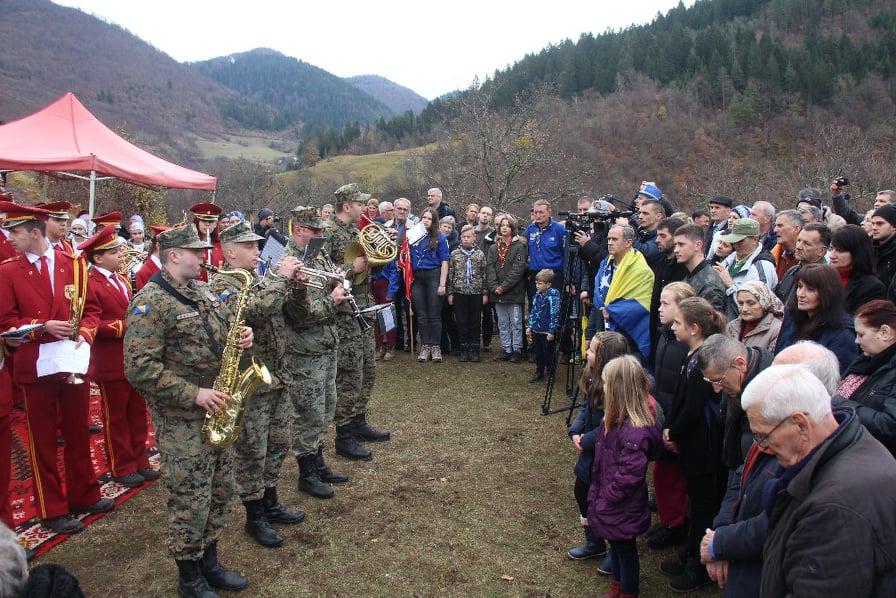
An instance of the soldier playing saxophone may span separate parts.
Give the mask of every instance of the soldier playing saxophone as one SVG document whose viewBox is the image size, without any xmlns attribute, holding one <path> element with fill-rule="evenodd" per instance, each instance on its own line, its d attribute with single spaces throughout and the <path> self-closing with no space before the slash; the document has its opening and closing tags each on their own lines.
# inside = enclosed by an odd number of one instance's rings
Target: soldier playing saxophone
<svg viewBox="0 0 896 598">
<path fill-rule="evenodd" d="M 223 568 L 217 558 L 217 541 L 226 519 L 234 491 L 232 449 L 215 449 L 202 438 L 202 427 L 207 412 L 217 412 L 229 397 L 213 388 L 228 334 L 230 309 L 214 295 L 206 284 L 196 280 L 209 244 L 200 240 L 193 225 L 184 225 L 166 231 L 158 236 L 162 268 L 132 300 L 128 308 L 124 344 L 125 375 L 132 386 L 145 397 L 153 416 L 164 481 L 168 490 L 168 549 L 179 569 L 179 591 L 182 596 L 216 596 L 208 586 L 226 590 L 240 590 L 248 583 L 243 576 Z M 239 346 L 245 349 L 252 346 L 253 332 L 247 326 L 240 337 Z"/>
</svg>

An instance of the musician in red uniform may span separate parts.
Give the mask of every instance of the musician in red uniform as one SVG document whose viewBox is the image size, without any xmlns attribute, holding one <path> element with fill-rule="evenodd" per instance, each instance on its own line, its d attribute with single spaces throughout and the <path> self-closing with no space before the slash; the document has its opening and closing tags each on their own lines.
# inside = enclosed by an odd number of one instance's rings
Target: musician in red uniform
<svg viewBox="0 0 896 598">
<path fill-rule="evenodd" d="M 55 248 L 67 253 L 75 253 L 73 245 L 66 239 L 70 217 L 71 203 L 63 201 L 58 202 L 35 204 L 35 207 L 45 210 L 50 214 L 46 224 L 47 231 L 46 236 L 49 243 Z"/>
<path fill-rule="evenodd" d="M 0 340 L 0 522 L 13 530 L 13 518 L 8 493 L 11 476 L 11 419 L 13 386 L 10 371 L 11 362 L 7 359 L 8 353 L 7 345 Z"/>
<path fill-rule="evenodd" d="M 207 250 L 203 262 L 217 267 L 222 267 L 224 259 L 223 252 L 217 231 L 218 221 L 222 211 L 220 206 L 210 203 L 201 203 L 191 206 L 190 211 L 194 218 L 193 222 L 201 239 L 212 244 L 212 249 Z M 201 270 L 198 280 L 207 281 L 208 277 L 206 270 Z"/>
<path fill-rule="evenodd" d="M 92 380 L 98 384 L 102 401 L 107 457 L 113 480 L 129 488 L 140 486 L 144 481 L 157 479 L 160 475 L 150 466 L 146 450 L 147 427 L 147 408 L 144 400 L 126 380 L 123 368 L 123 340 L 125 329 L 125 313 L 132 294 L 129 281 L 117 271 L 121 263 L 121 250 L 127 243 L 116 235 L 115 227 L 107 227 L 77 246 L 92 266 L 88 275 L 88 301 L 98 304 L 100 310 L 96 338 L 91 348 Z"/>
<path fill-rule="evenodd" d="M 102 499 L 91 459 L 88 431 L 89 383 L 69 384 L 65 371 L 38 377 L 37 360 L 44 345 L 73 337 L 80 343 L 93 343 L 100 311 L 96 304 L 86 300 L 86 264 L 75 256 L 53 249 L 45 237 L 46 223 L 49 213 L 40 209 L 0 201 L 0 210 L 8 213 L 4 227 L 11 231 L 9 238 L 18 255 L 0 265 L 0 331 L 31 324 L 42 324 L 43 328 L 31 333 L 26 342 L 17 347 L 12 373 L 14 382 L 22 387 L 25 395 L 35 503 L 44 526 L 58 533 L 77 533 L 84 527 L 72 514 L 108 511 L 115 507 L 111 499 Z M 61 413 L 61 426 L 64 439 L 65 479 L 57 468 L 57 413 Z M 84 299 L 82 316 L 76 331 L 71 320 L 72 297 Z"/>
<path fill-rule="evenodd" d="M 121 229 L 122 212 L 118 211 L 112 211 L 104 214 L 95 216 L 92 220 L 95 226 L 94 234 L 101 231 L 105 227 L 109 226 L 113 227 L 116 232 Z"/>
<path fill-rule="evenodd" d="M 154 234 L 147 242 L 149 255 L 137 271 L 135 278 L 135 292 L 143 288 L 153 275 L 161 270 L 161 264 L 159 256 L 159 246 L 157 240 L 157 236 L 171 227 L 151 225 L 150 228 Z"/>
</svg>

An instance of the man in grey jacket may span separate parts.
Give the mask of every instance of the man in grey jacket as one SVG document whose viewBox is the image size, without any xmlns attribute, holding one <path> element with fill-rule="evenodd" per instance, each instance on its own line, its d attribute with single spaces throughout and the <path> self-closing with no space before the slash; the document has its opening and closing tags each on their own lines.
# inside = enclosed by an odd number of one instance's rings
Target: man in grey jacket
<svg viewBox="0 0 896 598">
<path fill-rule="evenodd" d="M 697 295 L 705 299 L 716 309 L 724 313 L 725 297 L 725 287 L 720 277 L 713 269 L 710 263 L 705 259 L 703 246 L 705 242 L 704 232 L 701 226 L 694 224 L 681 226 L 675 231 L 673 253 L 678 263 L 684 264 L 689 271 L 684 280 L 693 287 Z"/>
</svg>

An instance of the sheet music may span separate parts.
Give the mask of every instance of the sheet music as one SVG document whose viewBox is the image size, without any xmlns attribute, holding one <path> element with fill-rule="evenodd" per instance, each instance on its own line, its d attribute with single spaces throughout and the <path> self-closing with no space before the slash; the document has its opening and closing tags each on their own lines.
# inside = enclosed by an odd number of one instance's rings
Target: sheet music
<svg viewBox="0 0 896 598">
<path fill-rule="evenodd" d="M 286 240 L 277 232 L 272 230 L 267 239 L 260 255 L 261 263 L 265 266 L 265 270 L 269 268 L 275 268 L 282 258 L 286 248 Z"/>
<path fill-rule="evenodd" d="M 36 365 L 37 376 L 41 377 L 59 373 L 65 373 L 86 374 L 90 363 L 90 344 L 83 342 L 80 347 L 76 348 L 77 342 L 70 340 L 61 340 L 51 343 L 47 343 L 39 345 L 39 353 Z"/>
<path fill-rule="evenodd" d="M 380 330 L 380 334 L 385 334 L 395 329 L 396 327 L 396 321 L 394 304 L 387 304 L 386 308 L 382 309 L 377 313 L 379 326 Z"/>
<path fill-rule="evenodd" d="M 406 235 L 409 245 L 414 245 L 422 238 L 427 235 L 427 231 L 425 227 L 422 222 L 417 222 L 411 229 L 407 230 Z"/>
</svg>

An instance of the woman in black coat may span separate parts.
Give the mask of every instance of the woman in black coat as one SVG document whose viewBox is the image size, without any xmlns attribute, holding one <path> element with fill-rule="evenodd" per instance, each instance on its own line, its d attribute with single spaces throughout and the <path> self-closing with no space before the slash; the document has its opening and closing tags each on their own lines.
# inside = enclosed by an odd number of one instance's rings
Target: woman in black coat
<svg viewBox="0 0 896 598">
<path fill-rule="evenodd" d="M 886 298 L 886 288 L 874 272 L 874 251 L 870 236 L 858 225 L 847 225 L 833 234 L 831 244 L 830 265 L 837 269 L 844 287 L 846 312 L 852 315 L 861 306 L 872 300 Z"/>
<path fill-rule="evenodd" d="M 874 300 L 860 307 L 857 312 L 855 322 L 857 342 L 862 352 L 846 372 L 834 398 L 835 404 L 841 401 L 854 408 L 860 421 L 871 434 L 896 456 L 896 306 L 888 300 Z"/>
<path fill-rule="evenodd" d="M 689 354 L 681 369 L 679 380 L 663 434 L 664 443 L 667 449 L 677 452 L 687 480 L 690 509 L 688 536 L 684 559 L 677 557 L 662 564 L 660 570 L 671 577 L 670 588 L 678 592 L 690 591 L 710 582 L 707 572 L 700 563 L 700 541 L 718 511 L 726 487 L 727 477 L 721 458 L 721 445 L 720 396 L 713 388 L 712 382 L 704 378 L 697 364 L 697 353 L 708 336 L 723 333 L 727 323 L 725 317 L 701 297 L 693 297 L 679 301 L 672 328 L 677 339 L 688 346 Z"/>
</svg>

